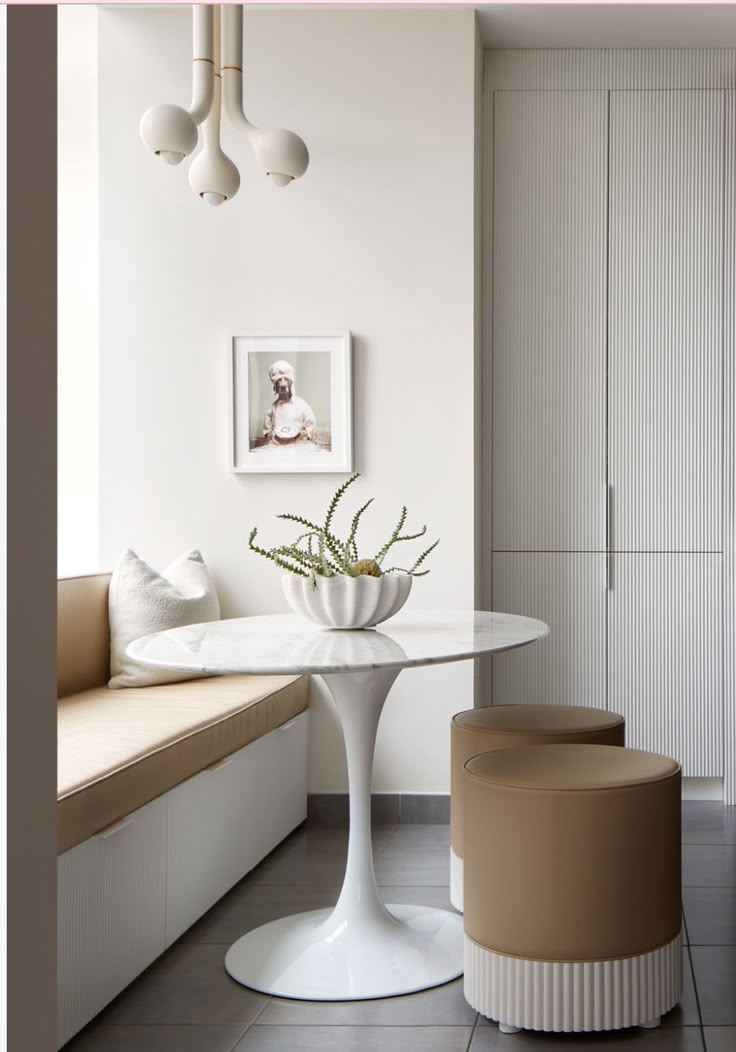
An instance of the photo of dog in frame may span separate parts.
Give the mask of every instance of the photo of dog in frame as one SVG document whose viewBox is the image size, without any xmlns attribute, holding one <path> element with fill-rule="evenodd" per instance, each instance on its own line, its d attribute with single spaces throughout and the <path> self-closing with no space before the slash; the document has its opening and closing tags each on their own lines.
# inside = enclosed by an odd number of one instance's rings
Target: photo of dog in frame
<svg viewBox="0 0 736 1052">
<path fill-rule="evenodd" d="M 351 334 L 343 332 L 305 333 L 254 333 L 233 337 L 231 358 L 232 402 L 232 470 L 245 472 L 352 471 L 352 433 L 350 376 Z"/>
</svg>

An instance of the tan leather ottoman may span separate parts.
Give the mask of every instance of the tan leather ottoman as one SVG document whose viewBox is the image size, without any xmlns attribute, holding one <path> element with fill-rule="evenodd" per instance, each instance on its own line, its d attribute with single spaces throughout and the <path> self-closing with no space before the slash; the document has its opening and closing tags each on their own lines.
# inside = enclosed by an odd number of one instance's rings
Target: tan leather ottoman
<svg viewBox="0 0 736 1052">
<path fill-rule="evenodd" d="M 457 910 L 463 911 L 463 810 L 462 805 L 463 783 L 463 764 L 472 757 L 488 751 L 532 745 L 575 743 L 588 743 L 623 746 L 625 726 L 622 715 L 591 707 L 535 704 L 531 705 L 501 705 L 468 710 L 454 715 L 451 724 L 451 841 L 450 864 L 450 900 Z"/>
<path fill-rule="evenodd" d="M 465 997 L 474 1009 L 499 1022 L 501 1030 L 593 1031 L 655 1025 L 679 1000 L 682 989 L 680 838 L 680 767 L 673 759 L 643 751 L 588 744 L 545 746 L 493 752 L 474 757 L 464 766 L 465 876 Z"/>
</svg>

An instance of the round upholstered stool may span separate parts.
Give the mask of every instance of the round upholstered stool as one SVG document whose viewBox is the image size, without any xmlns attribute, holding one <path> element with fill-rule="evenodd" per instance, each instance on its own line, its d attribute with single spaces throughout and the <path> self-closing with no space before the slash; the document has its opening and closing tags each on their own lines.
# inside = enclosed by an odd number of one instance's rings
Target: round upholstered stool
<svg viewBox="0 0 736 1052">
<path fill-rule="evenodd" d="M 551 745 L 487 753 L 470 759 L 464 769 L 465 875 L 465 996 L 472 1007 L 498 1022 L 505 1033 L 521 1028 L 548 1031 L 592 1031 L 657 1025 L 660 1017 L 678 1002 L 682 988 L 680 840 L 680 768 L 674 760 L 653 753 L 596 745 Z"/>
<path fill-rule="evenodd" d="M 451 839 L 450 862 L 450 899 L 456 910 L 463 911 L 463 775 L 463 764 L 472 757 L 488 751 L 532 745 L 576 743 L 587 743 L 624 746 L 624 718 L 617 714 L 589 706 L 523 705 L 501 705 L 468 710 L 454 715 L 451 725 Z"/>
</svg>

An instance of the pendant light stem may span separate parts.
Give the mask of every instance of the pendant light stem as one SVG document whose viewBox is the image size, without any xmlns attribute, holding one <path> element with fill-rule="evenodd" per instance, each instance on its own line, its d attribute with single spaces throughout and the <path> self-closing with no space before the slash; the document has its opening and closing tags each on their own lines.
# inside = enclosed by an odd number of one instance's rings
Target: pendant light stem
<svg viewBox="0 0 736 1052">
<path fill-rule="evenodd" d="M 215 5 L 212 18 L 213 34 L 213 94 L 211 108 L 202 125 L 203 139 L 203 148 L 192 164 L 189 174 L 190 185 L 199 196 L 210 205 L 220 205 L 235 196 L 240 184 L 240 177 L 236 166 L 224 153 L 221 147 L 221 78 L 220 73 L 221 55 L 220 26 L 220 7 Z"/>
<path fill-rule="evenodd" d="M 193 14 L 193 41 L 192 102 L 188 112 L 197 126 L 202 124 L 211 110 L 214 94 L 214 82 L 215 32 L 214 27 L 215 5 L 193 4 L 192 8 Z"/>
<path fill-rule="evenodd" d="M 225 111 L 234 126 L 249 136 L 258 129 L 246 118 L 243 107 L 243 10 L 240 4 L 221 4 L 223 31 L 222 88 Z"/>
<path fill-rule="evenodd" d="M 212 45 L 211 50 L 212 62 L 210 79 L 213 85 L 209 111 L 202 125 L 204 150 L 211 149 L 220 150 L 221 134 L 221 82 L 220 59 L 221 52 L 220 41 L 220 10 L 219 5 L 208 5 L 211 12 Z M 195 62 L 195 66 L 205 64 Z M 198 10 L 195 4 L 194 11 Z"/>
</svg>

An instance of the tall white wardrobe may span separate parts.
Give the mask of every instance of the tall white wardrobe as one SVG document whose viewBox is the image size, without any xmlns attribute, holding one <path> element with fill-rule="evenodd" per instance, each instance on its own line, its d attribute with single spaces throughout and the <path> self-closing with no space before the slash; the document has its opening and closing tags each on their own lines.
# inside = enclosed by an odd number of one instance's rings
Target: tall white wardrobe
<svg viewBox="0 0 736 1052">
<path fill-rule="evenodd" d="M 486 53 L 484 445 L 485 479 L 486 599 L 494 609 L 539 616 L 552 626 L 547 641 L 494 659 L 485 702 L 548 702 L 604 706 L 626 715 L 629 744 L 675 756 L 688 776 L 724 780 L 725 800 L 736 803 L 736 724 L 733 687 L 734 634 L 733 395 L 736 174 L 736 51 L 732 50 L 492 50 Z"/>
</svg>

